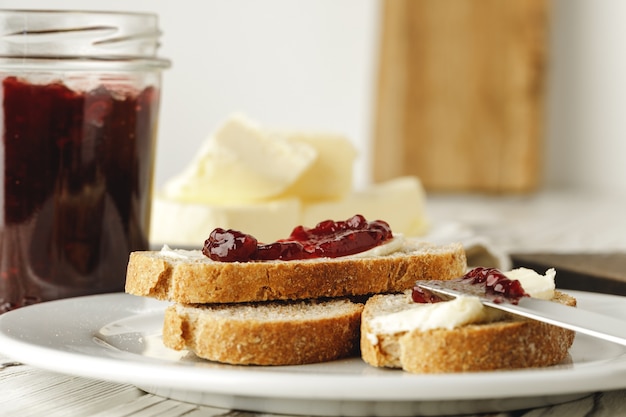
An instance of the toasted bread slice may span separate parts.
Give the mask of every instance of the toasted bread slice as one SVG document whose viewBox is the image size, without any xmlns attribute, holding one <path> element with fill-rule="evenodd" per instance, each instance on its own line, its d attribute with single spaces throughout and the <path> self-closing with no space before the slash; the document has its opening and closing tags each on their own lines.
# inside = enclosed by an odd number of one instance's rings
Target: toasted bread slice
<svg viewBox="0 0 626 417">
<path fill-rule="evenodd" d="M 339 297 L 403 291 L 412 287 L 415 281 L 421 279 L 451 279 L 462 275 L 466 269 L 466 257 L 462 244 L 435 245 L 408 238 L 400 250 L 384 256 L 325 258 L 303 260 L 248 262 L 216 262 L 202 255 L 200 251 L 178 251 L 174 257 L 171 253 L 159 251 L 148 251 L 131 253 L 127 271 L 126 292 L 184 304 L 227 303 L 278 300 L 291 300 L 330 297 Z"/>
<path fill-rule="evenodd" d="M 358 355 L 360 321 L 363 304 L 352 302 L 346 299 L 335 299 L 324 301 L 308 301 L 199 305 L 172 305 L 166 309 L 162 340 L 166 346 L 177 350 L 188 349 L 201 358 L 230 364 L 255 365 L 296 365 L 329 361 L 351 355 Z"/>
<path fill-rule="evenodd" d="M 403 294 L 376 295 L 368 300 L 362 316 L 361 333 L 361 355 L 366 362 L 377 367 L 401 368 L 412 373 L 437 373 L 466 372 L 541 367 L 557 364 L 566 358 L 575 336 L 573 331 L 536 321 L 508 315 L 498 321 L 476 324 L 469 324 L 451 329 L 413 330 L 388 334 L 375 332 L 371 325 L 373 318 L 415 307 L 409 291 Z M 577 301 L 572 297 L 557 291 L 552 301 L 575 306 Z"/>
</svg>

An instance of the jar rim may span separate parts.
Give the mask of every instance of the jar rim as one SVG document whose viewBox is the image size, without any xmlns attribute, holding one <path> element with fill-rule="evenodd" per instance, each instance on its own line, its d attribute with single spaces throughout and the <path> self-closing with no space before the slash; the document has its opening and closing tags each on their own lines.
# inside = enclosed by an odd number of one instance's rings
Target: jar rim
<svg viewBox="0 0 626 417">
<path fill-rule="evenodd" d="M 8 8 L 10 9 L 0 8 L 0 14 L 5 13 L 13 13 L 36 14 L 49 14 L 47 13 L 56 14 L 89 14 L 102 15 L 106 14 L 115 15 L 125 15 L 146 16 L 159 17 L 156 13 L 144 11 L 128 11 L 106 10 L 96 10 L 74 9 L 48 9 Z"/>
<path fill-rule="evenodd" d="M 148 62 L 153 66 L 164 68 L 169 66 L 169 60 L 157 57 L 157 51 L 160 46 L 159 39 L 162 34 L 158 26 L 158 14 L 150 12 L 82 10 L 0 9 L 0 60 L 20 59 L 25 62 L 31 60 L 40 64 L 46 61 L 59 59 L 66 63 L 77 61 L 104 62 L 121 61 L 129 63 L 134 60 Z"/>
</svg>

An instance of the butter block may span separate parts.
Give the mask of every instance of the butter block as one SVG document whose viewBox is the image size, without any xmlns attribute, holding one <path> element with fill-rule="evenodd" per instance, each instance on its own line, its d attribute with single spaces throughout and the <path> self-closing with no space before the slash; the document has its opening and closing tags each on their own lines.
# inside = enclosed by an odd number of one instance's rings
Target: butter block
<svg viewBox="0 0 626 417">
<path fill-rule="evenodd" d="M 356 214 L 362 214 L 366 219 L 371 220 L 381 219 L 389 223 L 393 232 L 403 234 L 407 236 L 418 236 L 424 234 L 428 228 L 428 223 L 425 211 L 425 193 L 421 183 L 417 177 L 411 176 L 406 176 L 373 185 L 363 190 L 354 192 L 339 200 L 308 203 L 303 203 L 301 220 L 303 225 L 311 227 L 323 220 L 328 219 L 339 220 L 348 218 Z"/>
<path fill-rule="evenodd" d="M 261 242 L 268 243 L 289 236 L 292 230 L 300 221 L 300 202 L 296 199 L 286 199 L 254 204 L 220 204 L 184 203 L 171 200 L 157 195 L 153 200 L 150 240 L 154 244 L 166 244 L 173 246 L 201 248 L 211 231 L 218 227 L 238 230 L 252 235 Z"/>
<path fill-rule="evenodd" d="M 214 228 L 235 229 L 252 235 L 262 242 L 271 242 L 288 237 L 295 226 L 302 225 L 311 227 L 326 219 L 343 220 L 362 213 L 368 220 L 382 219 L 389 222 L 394 232 L 407 236 L 423 234 L 427 227 L 424 205 L 424 191 L 417 177 L 403 177 L 373 186 L 363 191 L 353 192 L 353 167 L 357 152 L 352 143 L 344 136 L 332 133 L 264 129 L 242 115 L 235 115 L 226 120 L 203 144 L 189 165 L 178 175 L 168 181 L 153 200 L 151 231 L 151 243 L 199 247 Z"/>
<path fill-rule="evenodd" d="M 296 197 L 306 201 L 337 199 L 344 197 L 352 191 L 353 183 L 353 168 L 357 153 L 352 143 L 345 136 L 329 133 L 287 132 L 275 133 L 276 137 L 285 138 L 289 143 L 309 146 L 315 149 L 317 156 L 315 160 L 301 176 L 286 190 L 283 196 L 290 197 Z"/>
<path fill-rule="evenodd" d="M 316 149 L 304 141 L 293 141 L 270 135 L 253 122 L 242 116 L 237 115 L 228 119 L 202 146 L 199 152 L 188 167 L 179 175 L 166 183 L 163 189 L 164 197 L 181 202 L 217 204 L 254 202 L 274 198 L 283 193 L 298 180 L 303 173 L 308 170 L 318 157 Z"/>
<path fill-rule="evenodd" d="M 311 227 L 326 219 L 344 220 L 356 214 L 362 214 L 369 220 L 381 219 L 387 221 L 395 233 L 407 236 L 419 236 L 426 232 L 428 225 L 425 209 L 424 192 L 418 179 L 414 177 L 402 177 L 372 186 L 362 191 L 354 192 L 341 200 L 312 203 L 304 203 L 296 198 L 290 198 L 265 202 L 240 204 L 210 204 L 177 202 L 158 194 L 153 201 L 151 231 L 150 239 L 152 243 L 196 247 L 204 242 L 210 232 L 217 227 L 236 229 L 255 236 L 258 240 L 265 243 L 288 237 L 295 226 L 302 225 Z"/>
</svg>

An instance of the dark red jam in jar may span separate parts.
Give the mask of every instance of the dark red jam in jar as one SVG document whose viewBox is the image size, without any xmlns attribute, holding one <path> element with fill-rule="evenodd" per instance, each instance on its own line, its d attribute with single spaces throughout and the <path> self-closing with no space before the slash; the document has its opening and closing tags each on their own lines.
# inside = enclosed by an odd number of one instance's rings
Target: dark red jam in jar
<svg viewBox="0 0 626 417">
<path fill-rule="evenodd" d="M 319 223 L 313 228 L 298 226 L 294 229 L 289 237 L 269 244 L 261 244 L 253 236 L 234 230 L 214 229 L 203 246 L 203 253 L 213 260 L 225 262 L 238 262 L 280 260 L 294 260 L 326 257 L 333 258 L 351 255 L 369 250 L 393 238 L 392 232 L 389 224 L 381 220 L 368 221 L 361 215 L 356 215 L 344 221 L 337 221 L 327 220 Z"/>
<path fill-rule="evenodd" d="M 0 313 L 25 305 L 58 298 L 123 290 L 128 256 L 131 251 L 147 249 L 160 83 L 160 69 L 166 65 L 149 66 L 146 59 L 106 57 L 100 62 L 92 56 L 68 58 L 59 62 L 45 55 L 50 36 L 38 38 L 37 28 L 32 28 L 30 52 L 41 55 L 29 56 L 17 63 L 6 51 L 6 45 L 0 44 L 0 61 L 1 134 L 0 157 L 2 212 L 0 227 Z M 76 12 L 75 19 L 91 21 L 92 29 L 101 18 L 109 25 L 128 15 L 91 12 Z M 48 30 L 52 32 L 57 17 L 64 13 L 31 11 L 38 15 L 49 13 Z M 64 25 L 75 26 L 65 22 L 59 26 L 56 39 L 64 39 Z M 129 16 L 134 25 L 145 26 L 136 20 L 144 15 Z M 56 51 L 61 54 L 71 50 L 71 45 Z M 94 34 L 85 34 L 85 43 Z M 29 11 L 14 11 L 20 15 Z M 146 15 L 150 22 L 155 17 Z M 27 21 L 42 21 L 34 18 Z"/>
</svg>

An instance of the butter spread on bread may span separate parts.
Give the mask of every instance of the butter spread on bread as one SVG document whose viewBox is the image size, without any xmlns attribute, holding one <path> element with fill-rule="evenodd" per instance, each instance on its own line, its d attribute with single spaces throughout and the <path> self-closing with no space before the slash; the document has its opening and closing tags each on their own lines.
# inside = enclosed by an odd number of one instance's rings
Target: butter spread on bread
<svg viewBox="0 0 626 417">
<path fill-rule="evenodd" d="M 402 331 L 420 330 L 425 331 L 438 328 L 452 329 L 456 327 L 473 323 L 481 323 L 498 320 L 506 316 L 506 313 L 483 306 L 479 299 L 473 296 L 463 296 L 446 302 L 434 303 L 413 303 L 408 305 L 414 308 L 403 309 L 397 312 L 379 316 L 372 320 L 370 324 L 373 333 L 396 333 Z M 504 272 L 506 276 L 520 281 L 524 289 L 530 296 L 549 300 L 554 297 L 554 278 L 556 273 L 554 269 L 548 270 L 545 275 L 541 275 L 530 269 L 520 268 L 512 271 Z"/>
<path fill-rule="evenodd" d="M 405 239 L 403 235 L 394 235 L 394 237 L 380 245 L 359 253 L 350 256 L 354 258 L 362 258 L 384 256 L 389 255 L 395 252 L 401 251 L 405 243 Z M 163 257 L 175 259 L 185 259 L 190 260 L 197 259 L 201 259 L 205 257 L 200 250 L 173 249 L 168 245 L 163 245 L 160 251 L 160 253 Z"/>
<path fill-rule="evenodd" d="M 328 297 L 338 297 L 402 291 L 412 288 L 416 279 L 452 279 L 462 275 L 467 267 L 464 247 L 458 243 L 437 245 L 412 238 L 405 238 L 401 248 L 385 256 L 348 256 L 337 258 L 323 258 L 292 261 L 271 261 L 238 263 L 218 262 L 201 255 L 200 251 L 179 252 L 185 257 L 173 257 L 171 252 L 151 251 L 138 251 L 130 254 L 125 287 L 127 293 L 181 303 L 225 303 L 276 300 L 289 300 Z"/>
<path fill-rule="evenodd" d="M 362 317 L 361 340 L 362 355 L 365 361 L 373 366 L 398 367 L 411 372 L 426 373 L 476 371 L 556 365 L 565 358 L 574 338 L 574 332 L 544 323 L 512 316 L 496 310 L 482 306 L 477 297 L 465 296 L 448 301 L 431 304 L 422 304 L 413 302 L 409 291 L 402 294 L 377 295 L 368 300 Z M 520 269 L 504 273 L 512 278 L 520 280 L 524 289 L 529 295 L 575 306 L 575 298 L 554 290 L 555 270 L 549 269 L 544 276 L 528 269 Z"/>
</svg>

